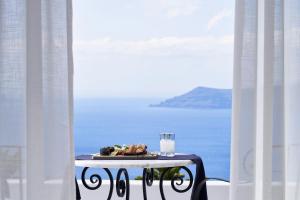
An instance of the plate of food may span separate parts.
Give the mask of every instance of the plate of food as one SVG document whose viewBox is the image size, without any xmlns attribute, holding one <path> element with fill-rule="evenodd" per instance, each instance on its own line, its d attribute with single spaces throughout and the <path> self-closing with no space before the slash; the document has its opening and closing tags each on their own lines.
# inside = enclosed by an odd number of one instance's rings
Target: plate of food
<svg viewBox="0 0 300 200">
<path fill-rule="evenodd" d="M 117 145 L 104 147 L 100 149 L 100 153 L 95 154 L 93 155 L 93 159 L 103 160 L 112 159 L 110 160 L 123 159 L 127 160 L 136 159 L 154 159 L 158 157 L 158 155 L 147 151 L 147 145 L 143 144 L 134 144 L 130 145 Z"/>
</svg>

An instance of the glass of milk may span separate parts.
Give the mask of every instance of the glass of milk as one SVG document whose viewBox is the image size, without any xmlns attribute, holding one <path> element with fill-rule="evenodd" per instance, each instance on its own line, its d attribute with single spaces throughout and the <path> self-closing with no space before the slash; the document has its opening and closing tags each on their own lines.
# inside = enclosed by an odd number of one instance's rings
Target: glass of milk
<svg viewBox="0 0 300 200">
<path fill-rule="evenodd" d="M 175 154 L 175 134 L 173 133 L 167 133 L 165 132 L 160 134 L 160 154 L 163 156 L 173 157 Z"/>
</svg>

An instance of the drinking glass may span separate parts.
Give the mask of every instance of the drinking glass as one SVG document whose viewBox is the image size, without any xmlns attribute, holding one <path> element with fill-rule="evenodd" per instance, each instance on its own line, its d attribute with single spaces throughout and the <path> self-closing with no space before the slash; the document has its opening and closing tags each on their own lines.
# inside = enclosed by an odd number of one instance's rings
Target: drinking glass
<svg viewBox="0 0 300 200">
<path fill-rule="evenodd" d="M 160 136 L 160 154 L 163 156 L 173 157 L 175 154 L 175 134 L 173 133 L 161 133 Z"/>
</svg>

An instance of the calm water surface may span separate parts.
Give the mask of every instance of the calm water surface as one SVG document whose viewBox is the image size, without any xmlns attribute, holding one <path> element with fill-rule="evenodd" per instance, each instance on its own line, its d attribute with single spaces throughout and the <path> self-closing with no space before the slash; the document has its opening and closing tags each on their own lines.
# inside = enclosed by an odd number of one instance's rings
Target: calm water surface
<svg viewBox="0 0 300 200">
<path fill-rule="evenodd" d="M 175 132 L 176 136 L 176 151 L 184 153 L 193 153 L 201 156 L 205 164 L 206 172 L 208 177 L 217 177 L 229 179 L 230 147 L 231 110 L 226 109 L 222 110 L 204 109 L 198 110 L 188 109 L 154 108 L 148 105 L 160 102 L 160 99 L 75 99 L 75 139 L 76 155 L 98 152 L 100 147 L 117 144 L 134 144 L 143 143 L 147 144 L 150 151 L 159 151 L 159 133 L 165 131 Z M 130 170 L 131 179 L 141 174 L 141 170 Z M 81 169 L 77 169 L 77 176 L 79 177 Z"/>
</svg>

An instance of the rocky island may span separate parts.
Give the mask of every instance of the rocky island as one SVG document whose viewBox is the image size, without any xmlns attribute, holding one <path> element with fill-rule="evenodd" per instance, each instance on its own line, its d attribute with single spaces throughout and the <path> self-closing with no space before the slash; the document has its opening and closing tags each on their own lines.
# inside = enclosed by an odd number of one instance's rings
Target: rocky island
<svg viewBox="0 0 300 200">
<path fill-rule="evenodd" d="M 201 109 L 229 109 L 231 108 L 231 104 L 232 98 L 231 89 L 220 89 L 204 87 L 198 87 L 182 95 L 171 98 L 164 101 L 158 104 L 150 105 L 152 107 L 159 107 L 178 108 Z"/>
</svg>

